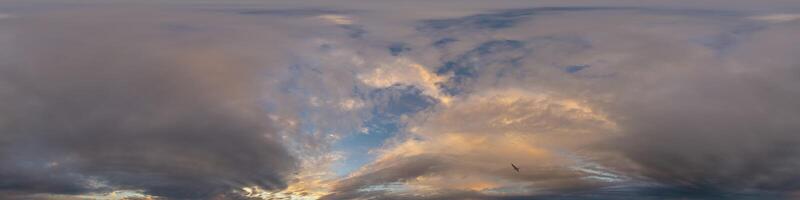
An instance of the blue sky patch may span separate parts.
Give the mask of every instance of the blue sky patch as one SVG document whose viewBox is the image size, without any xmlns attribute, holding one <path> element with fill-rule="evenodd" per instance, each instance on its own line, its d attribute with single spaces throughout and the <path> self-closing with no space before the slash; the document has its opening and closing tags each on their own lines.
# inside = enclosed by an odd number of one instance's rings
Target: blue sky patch
<svg viewBox="0 0 800 200">
<path fill-rule="evenodd" d="M 572 65 L 564 68 L 564 71 L 568 73 L 576 73 L 589 67 L 591 66 L 589 65 Z"/>
<path fill-rule="evenodd" d="M 739 42 L 749 37 L 755 33 L 762 30 L 766 29 L 765 25 L 752 23 L 748 23 L 750 24 L 745 24 L 734 27 L 731 30 L 720 33 L 716 35 L 708 36 L 693 40 L 715 51 L 719 54 L 724 54 L 731 49 L 736 47 Z"/>
<path fill-rule="evenodd" d="M 347 31 L 347 35 L 352 38 L 362 38 L 367 32 L 362 25 L 340 25 L 339 27 Z"/>
<path fill-rule="evenodd" d="M 411 115 L 426 109 L 438 103 L 435 99 L 422 93 L 423 91 L 413 86 L 403 85 L 396 85 L 385 88 L 379 88 L 368 92 L 361 98 L 374 103 L 371 113 L 371 117 L 365 120 L 363 124 L 367 131 L 363 133 L 353 133 L 343 138 L 334 145 L 334 148 L 345 152 L 347 155 L 342 164 L 336 168 L 337 174 L 344 175 L 373 160 L 374 156 L 368 153 L 369 150 L 382 146 L 385 140 L 391 138 L 406 125 L 400 121 L 403 115 Z"/>
<path fill-rule="evenodd" d="M 446 37 L 441 39 L 440 39 L 433 42 L 432 45 L 435 47 L 442 48 L 446 46 L 451 43 L 458 41 L 457 39 L 448 37 Z"/>
<path fill-rule="evenodd" d="M 438 83 L 438 86 L 446 93 L 450 95 L 456 95 L 465 92 L 470 81 L 478 77 L 481 69 L 494 64 L 498 64 L 507 67 L 512 67 L 520 64 L 519 60 L 522 58 L 518 51 L 524 51 L 525 42 L 515 40 L 492 40 L 478 45 L 478 46 L 460 55 L 455 59 L 446 62 L 435 71 L 438 75 L 450 74 L 454 75 L 446 82 Z"/>
<path fill-rule="evenodd" d="M 411 51 L 411 48 L 405 43 L 392 43 L 394 44 L 390 44 L 388 48 L 389 51 L 392 56 L 397 56 L 404 52 L 405 52 Z"/>
<path fill-rule="evenodd" d="M 561 12 L 580 11 L 586 11 L 606 9 L 613 9 L 615 8 L 595 7 L 542 7 L 538 8 L 516 9 L 507 10 L 503 10 L 491 13 L 478 14 L 457 18 L 423 20 L 420 25 L 416 26 L 417 30 L 425 32 L 430 31 L 437 31 L 455 28 L 478 29 L 503 29 L 512 27 L 523 21 L 530 19 L 531 16 L 539 14 L 552 14 Z"/>
</svg>

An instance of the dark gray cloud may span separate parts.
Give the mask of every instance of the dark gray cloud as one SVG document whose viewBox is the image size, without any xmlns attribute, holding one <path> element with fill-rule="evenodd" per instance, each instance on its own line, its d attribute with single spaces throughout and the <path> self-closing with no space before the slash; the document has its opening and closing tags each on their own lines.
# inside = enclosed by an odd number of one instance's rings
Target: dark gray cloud
<svg viewBox="0 0 800 200">
<path fill-rule="evenodd" d="M 642 174 L 659 182 L 692 188 L 708 188 L 739 189 L 748 188 L 784 191 L 793 191 L 800 187 L 800 173 L 793 169 L 800 167 L 800 140 L 796 137 L 800 127 L 797 123 L 800 105 L 790 100 L 800 96 L 797 90 L 786 88 L 787 84 L 797 86 L 800 82 L 800 77 L 782 77 L 774 75 L 766 75 L 770 80 L 748 78 L 719 69 L 695 73 L 679 82 L 663 83 L 664 87 L 681 89 L 652 89 L 656 96 L 648 92 L 628 98 L 619 108 L 629 119 L 622 121 L 630 135 L 614 144 L 628 157 L 642 166 Z M 756 73 L 777 73 L 774 68 Z"/>
<path fill-rule="evenodd" d="M 110 23 L 84 22 L 80 18 L 53 22 L 21 19 L 20 24 L 2 24 L 15 32 L 14 45 L 0 66 L 0 157 L 0 194 L 80 194 L 126 190 L 140 190 L 147 194 L 177 199 L 199 199 L 222 195 L 234 195 L 231 191 L 247 186 L 256 186 L 269 190 L 286 188 L 285 176 L 292 172 L 295 160 L 284 147 L 266 113 L 262 112 L 261 98 L 271 98 L 260 93 L 262 83 L 256 75 L 263 71 L 258 67 L 246 65 L 220 51 L 210 54 L 196 46 L 192 49 L 166 45 L 149 46 L 169 41 L 150 37 L 151 31 L 124 27 L 129 26 L 144 28 L 135 23 L 106 27 Z M 71 22 L 79 29 L 69 29 L 58 22 Z"/>
<path fill-rule="evenodd" d="M 610 199 L 619 200 L 749 200 L 772 199 L 790 199 L 790 196 L 784 194 L 761 192 L 732 192 L 688 190 L 679 188 L 663 187 L 627 187 L 625 188 L 611 188 L 595 190 L 571 191 L 561 191 L 560 193 L 535 195 L 514 195 L 488 194 L 466 190 L 453 190 L 441 191 L 431 194 L 421 194 L 395 193 L 384 191 L 367 191 L 355 193 L 341 194 L 333 194 L 322 199 L 388 199 L 447 200 L 606 200 Z"/>
<path fill-rule="evenodd" d="M 409 199 L 422 200 L 480 200 L 499 199 L 499 197 L 493 197 L 481 194 L 477 192 L 457 190 L 458 191 L 439 191 L 439 193 L 433 194 L 419 194 L 397 193 L 393 193 L 385 191 L 367 191 L 355 193 L 335 193 L 321 198 L 322 200 L 335 199 L 374 199 L 397 200 Z"/>
</svg>

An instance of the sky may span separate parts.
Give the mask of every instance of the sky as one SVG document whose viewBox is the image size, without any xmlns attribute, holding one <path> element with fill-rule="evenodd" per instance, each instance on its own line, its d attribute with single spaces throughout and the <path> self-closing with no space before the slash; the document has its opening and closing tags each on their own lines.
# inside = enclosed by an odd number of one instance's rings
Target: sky
<svg viewBox="0 0 800 200">
<path fill-rule="evenodd" d="M 0 199 L 19 200 L 174 200 L 195 199 L 382 200 L 399 199 L 490 200 L 545 199 L 549 200 L 652 199 L 800 199 L 800 52 L 800 0 L 701 0 L 651 1 L 627 0 L 435 0 L 343 0 L 335 1 L 195 0 L 1 0 L 0 5 Z"/>
</svg>

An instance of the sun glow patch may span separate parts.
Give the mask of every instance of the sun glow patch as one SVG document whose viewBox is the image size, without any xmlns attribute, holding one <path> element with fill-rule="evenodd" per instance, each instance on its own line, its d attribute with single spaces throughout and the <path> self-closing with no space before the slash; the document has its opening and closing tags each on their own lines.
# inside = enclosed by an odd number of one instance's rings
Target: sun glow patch
<svg viewBox="0 0 800 200">
<path fill-rule="evenodd" d="M 353 19 L 347 16 L 341 15 L 326 14 L 328 15 L 323 15 L 317 16 L 317 18 L 333 23 L 339 25 L 348 25 L 353 24 Z"/>
</svg>

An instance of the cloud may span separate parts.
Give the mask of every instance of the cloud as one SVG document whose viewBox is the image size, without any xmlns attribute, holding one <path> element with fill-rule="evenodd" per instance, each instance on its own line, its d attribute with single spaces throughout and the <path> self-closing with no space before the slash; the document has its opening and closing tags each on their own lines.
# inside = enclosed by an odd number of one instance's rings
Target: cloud
<svg viewBox="0 0 800 200">
<path fill-rule="evenodd" d="M 501 10 L 489 13 L 478 14 L 452 19 L 437 19 L 425 20 L 416 28 L 419 30 L 424 32 L 435 31 L 442 31 L 452 29 L 464 29 L 468 30 L 475 29 L 503 29 L 510 28 L 526 20 L 530 19 L 533 15 L 546 14 L 557 14 L 563 12 L 588 11 L 597 10 L 616 9 L 614 8 L 592 7 L 543 7 L 539 8 Z"/>
<path fill-rule="evenodd" d="M 698 65 L 658 75 L 663 78 L 635 91 L 621 92 L 620 101 L 625 103 L 613 108 L 628 118 L 622 123 L 629 135 L 616 143 L 622 152 L 641 166 L 642 174 L 663 183 L 695 188 L 720 188 L 734 190 L 745 188 L 774 191 L 794 191 L 798 186 L 791 180 L 798 175 L 791 170 L 784 170 L 796 167 L 798 156 L 793 133 L 800 127 L 788 122 L 797 118 L 799 111 L 795 103 L 787 101 L 800 93 L 784 86 L 798 84 L 798 77 L 780 75 L 795 70 L 790 68 L 798 63 L 796 59 L 789 57 L 781 57 L 768 63 L 753 60 L 741 53 L 745 52 L 749 55 L 758 48 L 763 53 L 793 51 L 791 47 L 771 43 L 781 38 L 766 39 L 777 33 L 790 34 L 798 29 L 773 28 L 758 32 L 728 59 L 710 68 L 704 68 Z M 765 48 L 767 43 L 777 45 L 770 48 Z"/>
<path fill-rule="evenodd" d="M 473 83 L 477 77 L 485 73 L 485 68 L 497 68 L 494 66 L 507 67 L 512 68 L 517 66 L 517 61 L 526 55 L 528 51 L 524 48 L 525 42 L 514 40 L 495 40 L 482 43 L 476 47 L 460 55 L 452 61 L 448 61 L 436 70 L 436 74 L 441 76 L 450 75 L 449 81 L 438 83 L 438 86 L 447 94 L 452 95 L 456 95 L 467 92 L 469 85 Z"/>
<path fill-rule="evenodd" d="M 436 98 L 437 100 L 446 104 L 450 101 L 450 98 L 444 94 L 436 84 L 445 79 L 446 76 L 434 73 L 424 66 L 411 60 L 404 58 L 396 58 L 393 62 L 385 63 L 378 63 L 378 66 L 365 72 L 358 74 L 357 78 L 367 85 L 374 87 L 383 88 L 390 87 L 397 84 L 406 85 L 411 85 L 421 89 L 423 94 Z"/>
<path fill-rule="evenodd" d="M 616 1 L 610 2 L 539 1 L 534 8 L 522 0 L 499 3 L 434 1 L 345 1 L 334 3 L 301 0 L 289 2 L 252 2 L 140 3 L 68 4 L 13 2 L 0 7 L 15 18 L 0 22 L 0 109 L 0 197 L 14 199 L 156 198 L 173 199 L 700 199 L 788 199 L 798 192 L 798 115 L 798 31 L 795 2 L 752 3 L 747 1 L 655 2 Z M 520 167 L 520 173 L 511 169 L 511 162 Z"/>
<path fill-rule="evenodd" d="M 350 18 L 346 16 L 338 15 L 327 14 L 325 15 L 319 15 L 318 18 L 325 20 L 338 25 L 348 25 L 353 24 L 353 20 Z"/>
<path fill-rule="evenodd" d="M 397 191 L 380 189 L 383 184 L 399 184 L 410 189 L 410 193 L 450 191 L 461 191 L 484 194 L 502 191 L 507 195 L 531 195 L 536 193 L 532 188 L 549 188 L 556 189 L 591 186 L 593 181 L 583 181 L 583 177 L 591 177 L 605 172 L 593 171 L 586 168 L 591 161 L 572 156 L 567 159 L 561 158 L 561 152 L 608 136 L 615 127 L 603 114 L 572 100 L 514 90 L 501 92 L 491 92 L 459 101 L 435 113 L 423 114 L 426 120 L 409 124 L 410 135 L 380 152 L 380 156 L 375 161 L 335 185 L 333 193 L 328 198 L 337 199 L 370 194 L 364 191 L 383 191 L 397 193 Z M 524 169 L 516 175 L 510 166 L 512 162 Z M 619 178 L 609 172 L 604 175 L 611 179 Z M 579 134 L 582 140 L 572 139 Z M 563 124 L 557 128 L 553 124 Z M 605 133 L 597 132 L 605 129 Z"/>
<path fill-rule="evenodd" d="M 771 14 L 767 15 L 763 15 L 755 16 L 751 17 L 751 19 L 764 21 L 772 23 L 776 23 L 792 21 L 795 20 L 800 19 L 800 14 Z"/>
<path fill-rule="evenodd" d="M 22 25 L 13 27 L 15 48 L 0 67 L 0 98 L 5 103 L 0 106 L 0 162 L 0 190 L 26 194 L 79 194 L 104 193 L 119 190 L 137 190 L 147 194 L 176 199 L 210 198 L 219 195 L 231 195 L 242 187 L 258 187 L 268 190 L 287 188 L 286 177 L 294 170 L 297 161 L 286 148 L 278 134 L 279 129 L 262 110 L 262 99 L 269 98 L 261 93 L 262 83 L 257 75 L 265 71 L 258 66 L 244 64 L 244 58 L 212 48 L 197 46 L 189 48 L 151 44 L 169 41 L 148 35 L 159 34 L 148 27 L 154 23 L 115 21 L 126 28 L 108 29 L 111 24 L 91 20 L 98 15 L 66 14 L 54 21 L 31 18 Z M 66 29 L 61 22 L 82 27 L 78 29 Z"/>
<path fill-rule="evenodd" d="M 436 75 L 447 78 L 435 83 L 454 100 L 447 106 L 436 106 L 411 118 L 405 134 L 392 139 L 379 150 L 377 159 L 335 185 L 329 199 L 408 198 L 412 199 L 449 198 L 448 194 L 468 199 L 538 198 L 549 199 L 618 199 L 721 198 L 744 199 L 775 197 L 784 198 L 786 194 L 798 190 L 793 180 L 799 176 L 793 172 L 798 156 L 793 134 L 798 128 L 791 123 L 800 112 L 795 104 L 788 100 L 800 94 L 788 87 L 800 82 L 795 75 L 798 60 L 786 52 L 798 52 L 787 37 L 798 31 L 795 23 L 784 23 L 765 26 L 738 12 L 638 8 L 568 13 L 522 20 L 514 18 L 485 19 L 487 23 L 499 21 L 494 33 L 480 32 L 439 33 L 431 36 L 419 29 L 434 41 L 441 38 L 471 38 L 447 48 L 432 48 L 442 52 Z M 694 44 L 695 38 L 736 33 L 736 45 L 727 45 L 724 56 L 719 56 L 719 47 Z M 473 23 L 465 17 L 446 21 L 441 30 Z M 510 161 L 523 167 L 522 175 L 515 176 L 508 165 Z M 648 23 L 661 23 L 670 25 L 652 27 Z"/>
<path fill-rule="evenodd" d="M 237 10 L 237 13 L 243 15 L 263 15 L 272 16 L 295 17 L 320 16 L 337 16 L 336 14 L 346 13 L 346 11 L 339 10 L 323 9 L 304 9 L 299 8 L 295 9 L 253 9 Z"/>
</svg>

